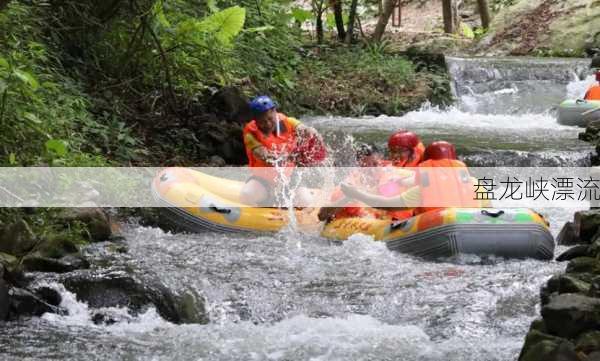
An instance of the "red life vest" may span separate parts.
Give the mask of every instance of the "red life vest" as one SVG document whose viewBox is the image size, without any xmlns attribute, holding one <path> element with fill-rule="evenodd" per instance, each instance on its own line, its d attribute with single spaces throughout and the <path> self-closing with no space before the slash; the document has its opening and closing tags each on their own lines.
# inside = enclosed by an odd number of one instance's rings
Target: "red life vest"
<svg viewBox="0 0 600 361">
<path fill-rule="evenodd" d="M 600 100 L 600 85 L 597 84 L 589 88 L 585 95 L 584 99 L 589 100 Z"/>
<path fill-rule="evenodd" d="M 422 204 L 435 204 L 435 203 L 469 208 L 480 207 L 480 202 L 475 199 L 475 190 L 466 166 L 463 162 L 457 160 L 443 159 L 441 160 L 428 160 L 421 163 L 418 168 L 424 168 L 431 167 L 456 168 L 456 170 L 442 169 L 433 171 L 421 170 L 417 175 L 416 182 L 420 187 Z M 433 207 L 429 206 L 416 208 L 414 213 L 419 214 L 446 207 Z"/>
</svg>

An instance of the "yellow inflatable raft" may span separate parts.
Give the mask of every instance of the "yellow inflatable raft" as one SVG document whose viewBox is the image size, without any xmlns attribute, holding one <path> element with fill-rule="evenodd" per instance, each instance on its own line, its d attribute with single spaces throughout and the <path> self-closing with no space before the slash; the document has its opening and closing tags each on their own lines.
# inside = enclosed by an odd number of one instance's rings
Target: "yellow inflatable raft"
<svg viewBox="0 0 600 361">
<path fill-rule="evenodd" d="M 462 253 L 520 258 L 552 259 L 554 251 L 554 239 L 549 231 L 547 222 L 537 213 L 528 209 L 510 209 L 449 208 L 421 214 L 404 221 L 395 221 L 390 219 L 348 218 L 333 220 L 322 228 L 321 235 L 329 239 L 344 240 L 355 234 L 371 235 L 375 240 L 384 241 L 389 249 L 427 258 L 447 257 Z M 244 182 L 227 180 L 185 168 L 167 168 L 159 173 L 152 182 L 152 193 L 174 217 L 175 222 L 191 231 L 212 230 L 230 232 L 275 232 L 288 225 L 292 217 L 300 230 L 318 230 L 321 226 L 317 218 L 318 209 L 291 210 L 272 208 L 256 208 L 246 207 L 239 203 L 239 195 Z"/>
</svg>

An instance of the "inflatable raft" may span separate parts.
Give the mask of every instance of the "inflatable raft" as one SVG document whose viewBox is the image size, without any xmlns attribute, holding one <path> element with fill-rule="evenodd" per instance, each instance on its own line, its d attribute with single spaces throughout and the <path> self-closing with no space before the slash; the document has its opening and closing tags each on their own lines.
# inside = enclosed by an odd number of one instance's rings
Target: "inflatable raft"
<svg viewBox="0 0 600 361">
<path fill-rule="evenodd" d="M 588 122 L 596 119 L 600 119 L 600 111 L 592 113 L 586 116 L 581 115 L 587 111 L 600 108 L 600 101 L 590 101 L 579 99 L 577 100 L 566 100 L 559 105 L 558 110 L 557 120 L 559 124 L 573 126 L 586 127 Z"/>
<path fill-rule="evenodd" d="M 555 244 L 547 223 L 542 216 L 529 209 L 505 209 L 447 208 L 422 214 L 403 221 L 351 218 L 335 220 L 327 225 L 322 232 L 323 236 L 336 239 L 346 239 L 353 234 L 360 233 L 373 236 L 377 240 L 384 241 L 389 249 L 429 259 L 454 256 L 460 254 L 492 255 L 510 258 L 531 258 L 543 260 L 549 260 L 553 258 Z"/>
<path fill-rule="evenodd" d="M 528 209 L 510 209 L 504 210 L 460 208 L 448 208 L 422 214 L 400 222 L 389 219 L 349 218 L 334 220 L 323 227 L 320 235 L 333 240 L 344 240 L 355 234 L 371 235 L 375 240 L 386 242 L 388 249 L 430 259 L 453 256 L 461 253 L 483 255 L 493 255 L 510 258 L 532 258 L 545 260 L 554 258 L 554 240 L 544 219 L 538 214 Z M 183 168 L 167 168 L 159 173 L 152 182 L 152 191 L 155 198 L 161 202 L 170 219 L 183 228 L 193 232 L 208 230 L 231 232 L 276 232 L 287 226 L 292 218 L 299 229 L 316 231 L 321 228 L 317 217 L 318 209 L 291 210 L 274 208 L 255 208 L 243 206 L 237 199 L 244 182 L 221 179 L 201 172 Z"/>
<path fill-rule="evenodd" d="M 255 208 L 245 206 L 239 202 L 239 196 L 244 182 L 220 178 L 187 168 L 168 168 L 161 171 L 152 182 L 152 191 L 154 198 L 160 202 L 166 212 L 164 212 L 171 222 L 178 226 L 192 232 L 207 230 L 230 232 L 277 232 L 289 224 L 292 217 L 300 229 L 309 229 L 318 228 L 319 222 L 317 217 L 318 209 L 293 210 L 274 208 Z"/>
</svg>

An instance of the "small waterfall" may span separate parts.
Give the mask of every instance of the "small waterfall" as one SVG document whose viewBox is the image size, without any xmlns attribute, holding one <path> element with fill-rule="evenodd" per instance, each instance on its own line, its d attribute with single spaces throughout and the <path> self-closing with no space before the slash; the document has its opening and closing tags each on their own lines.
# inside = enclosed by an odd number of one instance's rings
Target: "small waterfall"
<svg viewBox="0 0 600 361">
<path fill-rule="evenodd" d="M 467 58 L 447 57 L 446 62 L 452 81 L 451 85 L 455 96 L 458 100 L 459 109 L 470 113 L 489 114 L 518 114 L 545 113 L 551 110 L 563 100 L 569 96 L 574 97 L 581 97 L 580 93 L 587 83 L 586 79 L 590 74 L 590 59 L 519 58 Z M 569 83 L 582 83 L 580 87 L 574 86 L 572 91 L 567 91 Z"/>
</svg>

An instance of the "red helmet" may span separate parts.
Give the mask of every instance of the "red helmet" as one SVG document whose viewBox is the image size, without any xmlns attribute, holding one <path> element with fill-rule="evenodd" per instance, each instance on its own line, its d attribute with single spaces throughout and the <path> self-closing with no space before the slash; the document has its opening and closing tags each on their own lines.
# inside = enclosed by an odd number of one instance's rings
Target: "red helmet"
<svg viewBox="0 0 600 361">
<path fill-rule="evenodd" d="M 405 130 L 400 130 L 391 135 L 388 141 L 388 149 L 391 150 L 402 148 L 400 149 L 409 149 L 411 150 L 419 144 L 420 140 L 416 134 Z"/>
<path fill-rule="evenodd" d="M 425 160 L 430 160 L 453 159 L 457 159 L 456 152 L 454 145 L 448 142 L 444 141 L 437 141 L 432 143 L 426 148 L 424 156 Z"/>
</svg>

